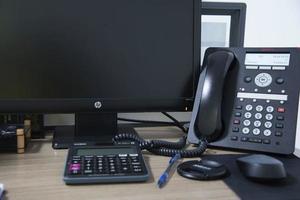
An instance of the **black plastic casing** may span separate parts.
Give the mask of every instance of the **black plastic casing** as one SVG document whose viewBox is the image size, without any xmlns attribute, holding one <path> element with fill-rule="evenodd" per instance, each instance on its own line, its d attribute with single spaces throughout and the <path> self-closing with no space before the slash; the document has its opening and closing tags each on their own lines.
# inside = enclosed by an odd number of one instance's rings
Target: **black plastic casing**
<svg viewBox="0 0 300 200">
<path fill-rule="evenodd" d="M 2 31 L 0 35 L 0 64 L 2 77 L 0 81 L 4 92 L 0 97 L 0 113 L 19 113 L 23 112 L 38 113 L 113 112 L 183 111 L 191 111 L 200 69 L 201 17 L 201 0 L 185 0 L 167 1 L 147 0 L 139 1 L 131 0 L 127 2 L 122 0 L 114 1 L 105 0 L 86 2 L 79 0 L 58 0 L 42 2 L 36 0 L 22 1 L 1 0 L 0 13 Z M 166 14 L 165 10 L 169 10 L 170 15 Z M 19 15 L 11 15 L 14 11 Z M 169 16 L 175 16 L 177 21 L 173 18 Z M 86 75 L 82 78 L 81 73 Z"/>
<path fill-rule="evenodd" d="M 102 146 L 96 146 L 88 145 L 86 146 L 72 146 L 69 150 L 65 166 L 64 176 L 63 179 L 65 183 L 69 185 L 82 184 L 105 183 L 109 183 L 132 182 L 144 182 L 148 180 L 150 175 L 149 176 L 149 171 L 146 165 L 142 154 L 141 151 L 138 146 L 134 145 L 124 145 Z M 114 174 L 110 175 L 108 174 L 100 175 L 102 174 L 76 175 L 69 175 L 68 172 L 68 168 L 73 156 L 76 156 L 79 149 L 100 149 L 98 150 L 105 149 L 103 150 L 110 149 L 114 149 L 114 152 L 115 151 L 119 150 L 119 154 L 122 154 L 122 150 L 127 149 L 128 149 L 135 152 L 135 154 L 138 154 L 139 160 L 141 164 L 142 169 L 142 173 L 133 174 L 127 175 L 129 174 Z M 115 153 L 111 153 L 111 155 L 115 155 Z M 94 156 L 96 155 L 91 155 Z"/>
<path fill-rule="evenodd" d="M 239 158 L 236 162 L 237 162 L 239 168 L 244 175 L 249 178 L 258 181 L 264 181 L 281 180 L 287 177 L 287 174 L 285 170 L 284 166 L 282 162 L 276 159 L 269 156 L 263 155 L 254 154 L 254 155 Z"/>
</svg>

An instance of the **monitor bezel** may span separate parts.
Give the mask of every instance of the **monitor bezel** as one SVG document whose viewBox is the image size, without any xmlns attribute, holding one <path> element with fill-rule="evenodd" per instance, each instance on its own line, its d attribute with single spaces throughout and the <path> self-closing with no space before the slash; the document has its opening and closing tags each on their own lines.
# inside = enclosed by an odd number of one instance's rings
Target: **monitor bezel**
<svg viewBox="0 0 300 200">
<path fill-rule="evenodd" d="M 118 99 L 96 98 L 72 98 L 68 99 L 64 98 L 57 98 L 45 99 L 41 98 L 23 99 L 0 99 L 0 112 L 3 113 L 65 113 L 88 112 L 146 112 L 169 111 L 191 111 L 192 109 L 194 99 L 200 71 L 200 57 L 201 35 L 201 0 L 193 0 L 194 7 L 193 12 L 194 19 L 193 24 L 193 84 L 192 88 L 193 92 L 192 96 L 184 98 L 183 97 L 177 98 L 163 99 L 159 98 L 153 99 Z M 101 106 L 97 106 L 100 102 Z"/>
</svg>

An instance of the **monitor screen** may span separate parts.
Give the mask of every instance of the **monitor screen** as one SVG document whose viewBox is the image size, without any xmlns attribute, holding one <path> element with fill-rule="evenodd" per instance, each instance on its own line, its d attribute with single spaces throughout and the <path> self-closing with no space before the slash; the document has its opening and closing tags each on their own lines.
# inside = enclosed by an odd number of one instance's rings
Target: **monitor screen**
<svg viewBox="0 0 300 200">
<path fill-rule="evenodd" d="M 0 0 L 0 69 L 1 75 L 0 84 L 0 111 L 25 111 L 62 112 L 93 111 L 95 102 L 101 102 L 103 110 L 134 111 L 182 110 L 191 108 L 196 88 L 197 76 L 199 72 L 200 48 L 200 2 L 195 0 L 47 0 Z"/>
</svg>

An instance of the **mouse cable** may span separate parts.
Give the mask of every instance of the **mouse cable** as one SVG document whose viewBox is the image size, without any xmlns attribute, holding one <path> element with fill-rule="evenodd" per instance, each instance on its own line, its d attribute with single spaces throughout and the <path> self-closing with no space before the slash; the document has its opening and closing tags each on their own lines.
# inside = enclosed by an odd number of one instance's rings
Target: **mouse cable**
<svg viewBox="0 0 300 200">
<path fill-rule="evenodd" d="M 122 134 L 117 134 L 113 139 L 114 144 L 123 140 L 129 140 L 138 143 L 141 150 L 146 150 L 154 154 L 158 155 L 171 157 L 175 155 L 176 154 L 180 154 L 181 157 L 184 158 L 200 157 L 205 151 L 207 147 L 207 143 L 208 143 L 206 139 L 200 139 L 200 141 L 196 149 L 193 149 L 189 150 L 185 149 L 186 145 L 186 136 L 184 136 L 177 142 L 172 142 L 157 140 L 151 140 L 147 141 L 135 134 L 129 133 L 120 133 Z"/>
</svg>

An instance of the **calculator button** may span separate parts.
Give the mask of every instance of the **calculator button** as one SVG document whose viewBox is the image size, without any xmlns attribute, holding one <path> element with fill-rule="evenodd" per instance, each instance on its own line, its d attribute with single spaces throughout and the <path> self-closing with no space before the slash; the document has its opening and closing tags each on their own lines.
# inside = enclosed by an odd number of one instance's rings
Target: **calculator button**
<svg viewBox="0 0 300 200">
<path fill-rule="evenodd" d="M 120 163 L 120 166 L 128 166 L 129 163 L 127 162 L 124 162 Z"/>
<path fill-rule="evenodd" d="M 139 165 L 135 165 L 134 164 L 133 169 L 141 169 L 141 166 Z"/>
<path fill-rule="evenodd" d="M 81 171 L 79 170 L 73 170 L 69 172 L 70 174 L 75 175 L 80 175 L 81 173 Z"/>
<path fill-rule="evenodd" d="M 124 170 L 125 169 L 130 170 L 130 166 L 128 165 L 122 165 L 121 164 L 120 169 Z"/>
<path fill-rule="evenodd" d="M 142 169 L 133 169 L 133 172 L 137 173 L 142 172 Z"/>
<path fill-rule="evenodd" d="M 81 159 L 81 157 L 79 156 L 74 156 L 73 155 L 72 160 L 76 160 L 80 161 Z"/>
<path fill-rule="evenodd" d="M 98 160 L 97 162 L 99 166 L 101 163 L 101 165 L 105 165 L 109 162 L 105 159 L 101 160 Z"/>
<path fill-rule="evenodd" d="M 95 156 L 87 155 L 83 157 L 86 159 L 93 159 L 94 157 Z"/>
<path fill-rule="evenodd" d="M 255 121 L 254 122 L 254 126 L 256 127 L 260 127 L 261 126 L 261 122 L 257 120 Z"/>
<path fill-rule="evenodd" d="M 114 163 L 110 163 L 109 165 L 110 167 L 116 165 Z"/>
<path fill-rule="evenodd" d="M 69 166 L 69 170 L 80 170 L 81 168 L 81 164 L 70 164 Z"/>
<path fill-rule="evenodd" d="M 132 158 L 138 158 L 138 155 L 131 155 L 133 156 L 129 156 Z"/>
<path fill-rule="evenodd" d="M 136 159 L 138 159 L 138 157 L 134 156 L 133 157 L 132 155 L 131 160 Z"/>
<path fill-rule="evenodd" d="M 99 165 L 98 163 L 98 167 L 97 165 L 98 169 L 104 169 L 102 168 L 106 167 L 101 164 Z"/>
<path fill-rule="evenodd" d="M 285 108 L 282 107 L 278 107 L 277 110 L 277 112 L 282 113 L 286 112 L 285 111 Z"/>
<path fill-rule="evenodd" d="M 86 169 L 85 171 L 84 169 L 84 174 L 92 174 L 93 172 L 93 170 L 91 169 Z"/>
<path fill-rule="evenodd" d="M 263 106 L 259 105 L 257 107 L 256 105 L 256 110 L 257 112 L 261 112 L 263 110 Z"/>
<path fill-rule="evenodd" d="M 130 157 L 138 157 L 138 154 L 129 154 Z"/>
<path fill-rule="evenodd" d="M 94 163 L 90 161 L 89 161 L 85 161 L 84 164 L 86 166 L 90 166 Z"/>
<path fill-rule="evenodd" d="M 94 164 L 95 163 L 84 163 L 84 167 L 92 167 Z"/>
<path fill-rule="evenodd" d="M 121 168 L 123 172 L 125 172 L 129 171 L 129 168 L 127 167 L 123 167 Z"/>
</svg>

